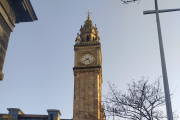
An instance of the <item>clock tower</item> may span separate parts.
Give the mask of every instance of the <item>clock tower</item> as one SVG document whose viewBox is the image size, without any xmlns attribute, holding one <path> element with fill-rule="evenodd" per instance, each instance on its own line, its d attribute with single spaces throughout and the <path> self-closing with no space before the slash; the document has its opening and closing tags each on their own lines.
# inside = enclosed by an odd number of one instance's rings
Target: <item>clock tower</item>
<svg viewBox="0 0 180 120">
<path fill-rule="evenodd" d="M 85 21 L 83 26 L 81 26 L 80 30 L 80 34 L 78 33 L 75 41 L 74 50 L 75 54 L 74 61 L 74 69 L 73 67 L 74 75 L 74 95 L 73 116 L 73 120 L 81 120 L 100 119 L 104 119 L 103 114 L 104 116 L 104 113 L 101 101 L 102 101 L 102 90 L 101 92 L 102 86 L 102 68 L 101 47 L 99 34 L 97 30 L 96 23 L 94 27 L 93 25 L 88 12 L 88 16 L 86 21 Z"/>
</svg>

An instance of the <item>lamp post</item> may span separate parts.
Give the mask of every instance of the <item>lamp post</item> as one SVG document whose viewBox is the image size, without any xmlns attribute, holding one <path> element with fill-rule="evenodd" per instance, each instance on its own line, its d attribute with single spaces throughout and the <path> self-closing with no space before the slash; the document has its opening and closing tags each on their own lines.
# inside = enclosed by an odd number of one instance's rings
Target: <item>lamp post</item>
<svg viewBox="0 0 180 120">
<path fill-rule="evenodd" d="M 168 119 L 169 120 L 173 120 L 172 108 L 171 103 L 169 88 L 168 81 L 166 66 L 165 59 L 163 44 L 161 30 L 159 17 L 159 13 L 167 12 L 176 11 L 180 11 L 180 9 L 170 9 L 162 10 L 158 10 L 158 7 L 157 0 L 155 0 L 155 10 L 147 11 L 142 12 L 145 14 L 150 14 L 154 13 L 156 14 L 157 28 L 159 41 L 159 45 L 161 60 L 162 72 L 163 76 L 164 90 L 165 94 L 166 108 Z"/>
</svg>

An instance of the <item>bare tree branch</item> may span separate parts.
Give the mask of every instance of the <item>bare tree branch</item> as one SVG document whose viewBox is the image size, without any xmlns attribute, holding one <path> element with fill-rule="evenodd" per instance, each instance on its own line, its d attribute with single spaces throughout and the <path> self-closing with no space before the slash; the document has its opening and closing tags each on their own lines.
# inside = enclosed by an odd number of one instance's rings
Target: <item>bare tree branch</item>
<svg viewBox="0 0 180 120">
<path fill-rule="evenodd" d="M 140 1 L 141 0 L 121 0 L 124 4 L 128 4 L 133 2 L 133 3 L 138 1 L 138 5 Z"/>
<path fill-rule="evenodd" d="M 164 94 L 160 85 L 160 81 L 159 83 L 160 78 L 152 84 L 148 84 L 148 80 L 145 80 L 145 78 L 143 76 L 142 79 L 136 82 L 134 81 L 133 80 L 132 84 L 128 84 L 128 86 L 127 93 L 123 93 L 122 91 L 118 91 L 116 87 L 116 86 L 113 85 L 109 83 L 109 87 L 110 89 L 109 93 L 105 96 L 105 101 L 103 101 L 106 107 L 105 106 L 105 110 L 106 116 L 113 116 L 113 108 L 116 108 L 115 115 L 116 116 L 123 118 L 129 119 L 140 120 L 161 120 L 167 116 L 161 111 L 159 107 L 165 105 L 165 99 Z M 133 1 L 135 2 L 137 0 Z"/>
</svg>

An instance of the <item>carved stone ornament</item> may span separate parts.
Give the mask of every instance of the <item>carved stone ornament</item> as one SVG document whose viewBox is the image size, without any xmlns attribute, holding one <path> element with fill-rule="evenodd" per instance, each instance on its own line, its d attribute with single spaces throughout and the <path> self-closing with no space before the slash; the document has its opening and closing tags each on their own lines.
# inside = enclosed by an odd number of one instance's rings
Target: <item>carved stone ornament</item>
<svg viewBox="0 0 180 120">
<path fill-rule="evenodd" d="M 89 69 L 74 69 L 74 75 L 76 75 L 78 73 L 90 72 L 94 72 L 100 75 L 101 73 L 102 75 L 101 71 L 102 73 L 101 68 L 91 68 Z"/>
<path fill-rule="evenodd" d="M 96 46 L 90 46 L 86 47 L 88 46 L 82 47 L 75 47 L 74 50 L 82 50 L 86 49 L 87 50 L 91 49 L 100 48 L 100 45 Z"/>
</svg>

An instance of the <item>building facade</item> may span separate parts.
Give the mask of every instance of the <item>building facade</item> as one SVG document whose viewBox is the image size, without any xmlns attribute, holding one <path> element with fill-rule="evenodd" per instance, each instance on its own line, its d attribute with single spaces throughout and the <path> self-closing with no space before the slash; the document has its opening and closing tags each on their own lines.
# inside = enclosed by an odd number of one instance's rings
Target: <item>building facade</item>
<svg viewBox="0 0 180 120">
<path fill-rule="evenodd" d="M 13 30 L 15 26 L 15 24 L 23 22 L 30 22 L 38 19 L 35 13 L 31 4 L 30 0 L 0 0 L 0 81 L 2 81 L 4 76 L 4 75 L 2 72 L 5 59 L 6 53 L 8 46 L 10 35 Z"/>
<path fill-rule="evenodd" d="M 25 114 L 21 109 L 15 108 L 8 108 L 6 109 L 10 112 L 7 114 L 0 114 L 0 120 L 73 120 L 71 119 L 60 119 L 61 114 L 59 110 L 53 109 L 49 109 L 47 110 L 48 114 L 49 115 L 45 115 L 29 114 Z"/>
<path fill-rule="evenodd" d="M 102 76 L 102 65 L 101 50 L 101 46 L 99 34 L 97 30 L 96 23 L 94 27 L 93 25 L 88 12 L 88 16 L 86 21 L 85 21 L 83 26 L 81 26 L 80 31 L 80 35 L 78 32 L 75 42 L 74 49 L 75 55 L 73 72 L 74 70 L 74 97 L 73 120 L 80 120 L 97 119 L 101 120 L 104 119 L 104 112 L 103 107 L 101 102 L 102 100 L 102 81 L 103 83 Z"/>
</svg>

